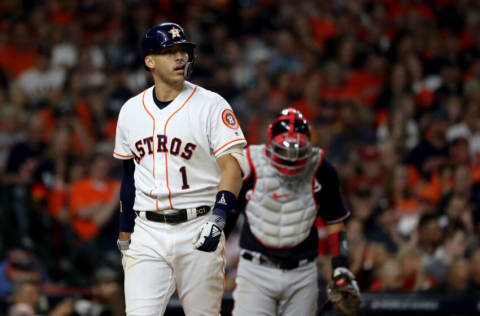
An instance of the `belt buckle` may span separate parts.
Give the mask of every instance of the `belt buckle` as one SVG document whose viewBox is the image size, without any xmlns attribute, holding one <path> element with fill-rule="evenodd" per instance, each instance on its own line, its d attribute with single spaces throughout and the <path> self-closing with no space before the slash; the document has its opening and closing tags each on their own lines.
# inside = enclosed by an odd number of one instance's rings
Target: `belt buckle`
<svg viewBox="0 0 480 316">
<path fill-rule="evenodd" d="M 243 251 L 242 255 L 245 255 L 245 259 L 250 261 L 256 264 L 261 265 L 265 264 L 265 260 L 261 254 L 255 252 Z"/>
<path fill-rule="evenodd" d="M 199 207 L 195 210 L 197 210 L 196 214 L 197 212 L 197 216 L 201 216 L 207 213 L 208 211 L 207 212 L 207 207 L 203 206 L 202 206 L 200 207 Z"/>
<path fill-rule="evenodd" d="M 277 263 L 276 264 L 277 268 L 281 269 L 282 270 L 289 270 L 294 269 L 293 264 L 291 266 L 289 263 L 283 262 L 279 262 Z"/>
</svg>

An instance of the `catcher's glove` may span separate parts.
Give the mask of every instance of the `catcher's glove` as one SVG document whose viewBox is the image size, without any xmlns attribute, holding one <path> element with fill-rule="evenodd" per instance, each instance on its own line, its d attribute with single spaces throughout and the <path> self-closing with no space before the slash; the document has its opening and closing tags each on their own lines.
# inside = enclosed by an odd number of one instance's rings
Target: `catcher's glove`
<svg viewBox="0 0 480 316">
<path fill-rule="evenodd" d="M 327 296 L 329 300 L 337 309 L 343 313 L 348 316 L 356 316 L 359 309 L 360 303 L 360 294 L 358 286 L 356 282 L 352 273 L 348 269 L 340 267 L 335 269 L 332 281 L 329 285 L 327 289 Z"/>
</svg>

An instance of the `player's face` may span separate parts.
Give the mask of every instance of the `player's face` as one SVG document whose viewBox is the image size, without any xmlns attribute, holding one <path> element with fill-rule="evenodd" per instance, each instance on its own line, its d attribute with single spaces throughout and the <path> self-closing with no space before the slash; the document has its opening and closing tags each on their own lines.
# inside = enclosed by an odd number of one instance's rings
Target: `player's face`
<svg viewBox="0 0 480 316">
<path fill-rule="evenodd" d="M 188 54 L 184 46 L 180 45 L 175 45 L 164 49 L 160 51 L 156 54 L 148 56 L 151 60 L 151 64 L 146 60 L 148 66 L 152 67 L 153 65 L 152 73 L 156 76 L 161 80 L 168 84 L 175 84 L 184 81 L 184 73 L 185 65 L 188 60 Z"/>
</svg>

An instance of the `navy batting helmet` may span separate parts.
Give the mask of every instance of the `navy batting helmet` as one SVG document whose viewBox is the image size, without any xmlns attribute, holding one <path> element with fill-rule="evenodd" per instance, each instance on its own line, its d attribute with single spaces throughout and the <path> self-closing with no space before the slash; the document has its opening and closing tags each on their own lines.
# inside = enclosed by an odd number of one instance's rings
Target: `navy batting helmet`
<svg viewBox="0 0 480 316">
<path fill-rule="evenodd" d="M 196 45 L 186 39 L 186 36 L 183 28 L 175 23 L 167 22 L 155 26 L 151 28 L 146 32 L 141 41 L 141 48 L 143 57 L 159 52 L 161 49 L 180 44 L 185 47 L 189 57 L 189 59 L 185 67 L 185 77 L 188 78 L 192 72 L 195 59 L 194 49 Z"/>
</svg>

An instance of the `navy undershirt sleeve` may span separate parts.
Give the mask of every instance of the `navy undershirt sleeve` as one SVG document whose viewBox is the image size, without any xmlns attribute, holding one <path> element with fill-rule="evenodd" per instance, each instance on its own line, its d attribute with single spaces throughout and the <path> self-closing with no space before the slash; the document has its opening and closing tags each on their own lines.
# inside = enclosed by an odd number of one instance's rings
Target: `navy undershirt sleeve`
<svg viewBox="0 0 480 316">
<path fill-rule="evenodd" d="M 346 217 L 349 213 L 345 206 L 341 191 L 339 178 L 335 167 L 327 160 L 325 158 L 316 175 L 317 180 L 321 186 L 320 191 L 316 192 L 315 195 L 316 199 L 320 205 L 319 214 L 322 219 L 326 224 L 340 220 Z"/>
<path fill-rule="evenodd" d="M 134 214 L 133 207 L 135 199 L 135 194 L 134 173 L 135 167 L 133 159 L 123 161 L 123 173 L 121 185 L 120 196 L 121 209 L 120 214 L 119 224 L 120 232 L 133 232 L 135 215 Z"/>
</svg>

